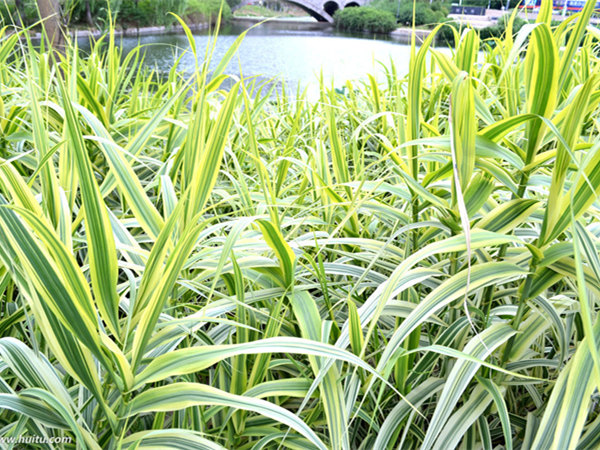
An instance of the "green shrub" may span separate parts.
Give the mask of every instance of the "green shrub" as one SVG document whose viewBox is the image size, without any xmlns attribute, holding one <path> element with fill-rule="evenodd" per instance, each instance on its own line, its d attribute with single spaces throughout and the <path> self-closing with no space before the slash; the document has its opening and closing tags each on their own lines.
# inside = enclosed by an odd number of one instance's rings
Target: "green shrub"
<svg viewBox="0 0 600 450">
<path fill-rule="evenodd" d="M 438 31 L 436 35 L 436 41 L 439 45 L 454 46 L 455 44 L 455 31 L 460 31 L 460 26 L 457 22 L 451 21 L 447 21 L 445 26 Z"/>
<path fill-rule="evenodd" d="M 428 6 L 434 11 L 443 12 L 445 16 L 447 16 L 449 12 L 449 6 L 442 2 L 433 2 Z"/>
<path fill-rule="evenodd" d="M 528 21 L 517 16 L 514 20 L 513 25 L 513 32 L 518 32 L 522 27 L 528 23 Z M 505 29 L 507 25 L 510 18 L 510 14 L 505 14 L 505 15 L 499 18 L 498 21 L 498 25 Z"/>
<path fill-rule="evenodd" d="M 19 17 L 15 0 L 0 0 L 0 25 L 9 25 L 14 23 L 18 23 Z M 36 0 L 20 0 L 21 8 L 20 15 L 22 24 L 26 26 L 39 22 L 39 17 Z M 84 2 L 71 0 L 71 5 L 63 5 L 63 9 L 66 21 L 75 15 L 79 18 L 83 19 L 84 15 L 79 13 L 85 11 Z"/>
<path fill-rule="evenodd" d="M 435 25 L 444 20 L 447 15 L 447 10 L 443 9 L 434 10 L 428 3 L 423 3 L 419 2 L 419 3 L 414 4 L 414 22 L 415 26 L 430 25 Z M 402 3 L 398 11 L 398 23 L 399 23 L 405 26 L 412 26 L 413 22 L 413 3 L 405 2 L 407 3 Z"/>
<path fill-rule="evenodd" d="M 449 4 L 439 1 L 435 1 L 431 3 L 427 1 L 419 1 L 415 3 L 416 9 L 416 25 L 419 26 L 429 24 L 436 24 L 444 20 L 447 16 L 449 12 Z M 400 3 L 396 0 L 374 0 L 369 4 L 374 8 L 388 12 L 394 15 L 399 23 L 408 26 L 412 26 L 413 6 L 413 2 L 409 1 Z"/>
<path fill-rule="evenodd" d="M 21 0 L 21 19 L 23 24 L 27 26 L 37 22 L 39 20 L 38 15 L 36 0 Z M 18 17 L 16 3 L 14 0 L 0 0 L 0 20 L 2 20 L 4 25 L 13 23 L 13 21 L 17 21 Z"/>
<path fill-rule="evenodd" d="M 214 22 L 218 16 L 219 11 L 223 1 L 223 18 L 227 20 L 231 17 L 231 9 L 228 3 L 221 0 L 111 0 L 110 4 L 113 17 L 116 17 L 117 24 L 126 28 L 130 26 L 169 26 L 177 21 L 169 12 L 179 15 L 194 23 L 199 23 L 207 21 Z M 108 20 L 107 0 L 90 0 L 91 14 L 96 25 L 106 24 Z M 70 11 L 70 23 L 86 23 L 85 1 L 77 1 Z M 35 0 L 26 0 L 25 4 L 33 6 L 33 17 L 36 17 Z M 31 16 L 30 7 L 26 5 L 27 17 Z M 30 19 L 29 23 L 35 22 Z"/>
<path fill-rule="evenodd" d="M 124 0 L 121 5 L 119 12 L 119 17 L 122 23 L 135 25 L 138 26 L 143 26 L 150 25 L 156 17 L 156 14 L 148 14 L 142 6 L 142 3 L 148 4 L 149 0 L 139 2 L 136 4 L 135 0 Z M 159 1 L 153 3 L 163 3 Z"/>
<path fill-rule="evenodd" d="M 167 12 L 171 12 L 181 16 L 185 14 L 186 2 L 175 0 L 139 0 L 138 7 L 140 17 L 141 15 L 140 23 L 145 26 L 152 25 L 167 26 L 176 22 L 176 20 L 171 14 L 167 14 Z M 126 16 L 124 15 L 122 20 L 126 20 Z"/>
<path fill-rule="evenodd" d="M 220 9 L 223 8 L 222 13 L 222 20 L 227 21 L 231 19 L 232 15 L 231 9 L 228 3 L 224 2 L 221 0 L 187 0 L 187 6 L 184 14 L 187 20 L 189 20 L 194 23 L 208 22 L 213 23 L 217 20 Z"/>
<path fill-rule="evenodd" d="M 372 0 L 369 4 L 370 7 L 381 10 L 386 11 L 396 16 L 398 7 L 398 0 Z"/>
<path fill-rule="evenodd" d="M 396 21 L 391 13 L 371 7 L 354 7 L 336 11 L 334 17 L 336 28 L 344 30 L 362 32 L 364 31 L 378 33 L 388 33 L 392 31 L 396 28 Z"/>
<path fill-rule="evenodd" d="M 480 38 L 483 40 L 487 39 L 500 38 L 505 34 L 506 28 L 510 15 L 507 14 L 499 18 L 497 24 L 489 27 L 484 28 L 480 30 Z M 513 34 L 516 34 L 527 22 L 526 20 L 516 17 L 513 23 Z"/>
<path fill-rule="evenodd" d="M 0 25 L 5 26 L 3 25 L 11 24 L 15 16 L 16 8 L 14 2 L 0 2 Z"/>
</svg>

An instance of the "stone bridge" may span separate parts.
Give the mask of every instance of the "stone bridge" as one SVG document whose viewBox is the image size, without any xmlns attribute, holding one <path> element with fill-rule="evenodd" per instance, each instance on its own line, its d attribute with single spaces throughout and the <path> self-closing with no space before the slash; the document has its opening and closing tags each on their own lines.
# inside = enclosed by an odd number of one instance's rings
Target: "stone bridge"
<svg viewBox="0 0 600 450">
<path fill-rule="evenodd" d="M 319 21 L 324 22 L 333 22 L 333 15 L 338 9 L 342 9 L 348 7 L 364 6 L 370 0 L 284 0 L 295 5 L 303 9 L 313 17 Z"/>
</svg>

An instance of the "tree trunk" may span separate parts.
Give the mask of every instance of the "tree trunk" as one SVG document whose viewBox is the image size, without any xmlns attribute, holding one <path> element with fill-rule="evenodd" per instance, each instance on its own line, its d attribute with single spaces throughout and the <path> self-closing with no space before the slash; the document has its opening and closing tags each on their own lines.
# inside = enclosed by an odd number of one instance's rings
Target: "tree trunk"
<svg viewBox="0 0 600 450">
<path fill-rule="evenodd" d="M 89 26 L 92 27 L 94 26 L 93 17 L 92 19 L 91 9 L 90 0 L 85 0 L 86 16 L 86 21 Z"/>
<path fill-rule="evenodd" d="M 43 25 L 44 32 L 48 40 L 49 45 L 54 49 L 60 51 L 64 50 L 64 36 L 61 24 L 62 24 L 62 17 L 58 0 L 37 0 L 37 2 Z"/>
<path fill-rule="evenodd" d="M 20 27 L 24 27 L 24 22 L 25 14 L 22 0 L 15 0 L 15 3 L 17 15 L 17 25 Z"/>
</svg>

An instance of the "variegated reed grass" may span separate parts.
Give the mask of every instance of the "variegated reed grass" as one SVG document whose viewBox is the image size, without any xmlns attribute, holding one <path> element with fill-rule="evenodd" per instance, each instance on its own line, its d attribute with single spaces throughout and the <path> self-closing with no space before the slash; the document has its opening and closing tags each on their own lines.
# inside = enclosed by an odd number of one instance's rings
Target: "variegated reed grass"
<svg viewBox="0 0 600 450">
<path fill-rule="evenodd" d="M 243 35 L 212 73 L 205 58 L 191 79 L 184 79 L 174 68 L 165 79 L 143 69 L 141 48 L 123 57 L 112 34 L 96 44 L 84 59 L 73 45 L 62 55 L 39 51 L 3 30 L 0 40 L 0 357 L 0 436 L 36 435 L 73 437 L 78 448 L 293 448 L 373 449 L 402 448 L 598 448 L 600 435 L 596 393 L 600 380 L 598 300 L 600 295 L 598 202 L 600 182 L 598 30 L 587 25 L 595 3 L 559 26 L 551 29 L 551 3 L 545 1 L 536 23 L 494 42 L 481 44 L 476 30 L 464 29 L 451 56 L 432 48 L 433 35 L 420 47 L 413 46 L 408 76 L 399 77 L 390 65 L 385 81 L 348 82 L 343 94 L 321 85 L 319 102 L 311 102 L 245 79 L 223 90 L 224 72 Z"/>
</svg>

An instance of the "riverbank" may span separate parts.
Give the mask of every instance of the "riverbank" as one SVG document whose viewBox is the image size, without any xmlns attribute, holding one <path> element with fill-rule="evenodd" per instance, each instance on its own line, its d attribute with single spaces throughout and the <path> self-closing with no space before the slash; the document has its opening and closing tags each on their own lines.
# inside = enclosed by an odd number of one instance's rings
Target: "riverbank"
<svg viewBox="0 0 600 450">
<path fill-rule="evenodd" d="M 250 17 L 234 17 L 229 21 L 239 26 L 250 27 L 258 23 L 266 21 L 272 24 L 284 24 L 294 31 L 321 31 L 335 29 L 334 25 L 326 22 L 319 22 L 311 18 L 272 18 Z M 173 34 L 184 33 L 182 25 L 173 25 L 171 26 L 154 26 L 134 28 L 119 29 L 115 29 L 114 35 L 120 37 L 131 37 Z M 402 42 L 410 42 L 412 35 L 415 35 L 417 43 L 422 43 L 432 31 L 424 29 L 414 29 L 407 27 L 400 27 L 393 31 L 388 35 L 383 35 Z M 91 38 L 98 39 L 108 32 L 104 30 L 79 29 L 68 30 L 69 36 L 76 39 L 87 38 Z M 187 25 L 193 33 L 205 30 L 209 28 L 211 24 L 205 23 Z M 34 39 L 41 39 L 42 35 L 39 31 L 29 36 Z M 372 33 L 365 33 L 365 35 L 372 35 Z"/>
<path fill-rule="evenodd" d="M 296 30 L 300 27 L 305 31 L 316 30 L 333 29 L 336 27 L 332 24 L 327 22 L 319 22 L 311 18 L 313 20 L 301 20 L 297 18 L 279 18 L 275 19 L 256 17 L 234 17 L 231 21 L 237 24 L 250 26 L 268 20 L 269 23 L 293 25 Z M 417 43 L 422 43 L 430 34 L 432 30 L 422 29 L 415 29 L 408 27 L 400 27 L 388 34 L 383 34 L 380 36 L 388 36 L 395 40 L 409 43 L 414 33 Z M 365 35 L 372 35 L 372 33 L 365 33 Z"/>
<path fill-rule="evenodd" d="M 405 27 L 401 27 L 403 28 L 398 28 L 390 33 L 390 36 L 398 40 L 409 41 L 412 37 L 414 33 L 416 42 L 420 44 L 424 42 L 426 38 L 431 34 L 431 30 L 421 29 L 416 29 Z"/>
<path fill-rule="evenodd" d="M 327 22 L 319 22 L 311 18 L 286 18 L 282 17 L 278 18 L 254 17 L 234 17 L 230 21 L 236 25 L 249 27 L 261 22 L 265 22 L 271 24 L 283 24 L 290 27 L 293 30 L 298 30 L 315 31 L 319 30 L 334 29 L 333 25 Z"/>
<path fill-rule="evenodd" d="M 114 29 L 114 35 L 117 36 L 132 37 L 183 33 L 185 29 L 180 25 L 173 25 L 171 26 L 157 26 L 133 28 L 119 29 Z M 68 30 L 69 36 L 76 39 L 90 37 L 97 39 L 108 33 L 109 32 L 106 30 L 78 29 Z M 191 31 L 195 32 L 205 30 L 211 25 L 207 23 L 200 23 L 198 24 L 187 24 Z M 39 31 L 30 36 L 34 39 L 41 39 L 42 35 Z"/>
</svg>

